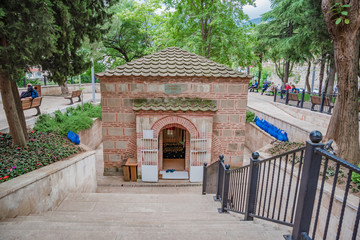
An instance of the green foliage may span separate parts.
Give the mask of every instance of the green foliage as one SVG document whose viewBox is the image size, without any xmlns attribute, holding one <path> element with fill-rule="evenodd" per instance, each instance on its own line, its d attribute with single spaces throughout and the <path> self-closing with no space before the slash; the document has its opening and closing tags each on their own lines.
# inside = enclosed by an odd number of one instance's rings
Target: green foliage
<svg viewBox="0 0 360 240">
<path fill-rule="evenodd" d="M 25 82 L 26 84 L 25 85 L 29 84 L 30 82 L 33 86 L 36 85 L 41 85 L 41 82 L 39 80 L 35 79 L 36 80 L 26 79 Z M 16 83 L 17 87 L 22 88 L 24 87 L 24 80 L 22 79 L 18 80 Z"/>
<path fill-rule="evenodd" d="M 30 141 L 27 144 L 26 150 L 17 146 L 12 147 L 12 140 L 11 135 L 4 133 L 0 133 L 0 183 L 7 181 L 11 179 L 42 167 L 57 161 L 61 160 L 81 151 L 81 149 L 62 136 L 53 133 L 49 133 L 30 131 L 29 136 Z"/>
<path fill-rule="evenodd" d="M 66 135 L 69 130 L 73 131 L 73 132 L 77 133 L 82 130 L 88 129 L 92 126 L 93 122 L 92 118 L 101 118 L 101 106 L 94 106 L 90 103 L 85 103 L 83 108 L 79 104 L 77 108 L 68 108 L 64 114 L 60 111 L 56 111 L 53 117 L 47 114 L 40 115 L 34 127 L 34 131 L 47 132 L 52 132 L 61 135 Z"/>
<path fill-rule="evenodd" d="M 352 181 L 353 182 L 357 184 L 360 184 L 360 174 L 354 173 L 353 171 L 351 179 Z M 360 164 L 357 166 L 360 167 Z"/>
<path fill-rule="evenodd" d="M 57 34 L 57 28 L 55 24 L 55 20 L 52 9 L 53 5 L 52 1 L 48 0 L 26 0 L 22 1 L 0 1 L 0 29 L 2 41 L 0 44 L 0 70 L 5 73 L 9 79 L 15 81 L 24 75 L 24 71 L 28 70 L 31 66 L 35 66 L 39 64 L 40 59 L 51 56 L 56 50 L 56 41 L 59 37 Z"/>
<path fill-rule="evenodd" d="M 107 20 L 109 15 L 106 10 L 109 5 L 109 1 L 97 0 L 83 0 L 81 1 L 59 1 L 53 5 L 51 10 L 53 14 L 57 31 L 56 50 L 50 57 L 45 57 L 41 59 L 40 64 L 44 70 L 49 70 L 50 74 L 49 79 L 57 83 L 61 84 L 66 80 L 67 76 L 74 76 L 80 74 L 91 66 L 89 52 L 85 51 L 81 48 L 85 40 L 90 40 L 90 42 L 99 39 L 104 30 L 101 25 Z"/>
<path fill-rule="evenodd" d="M 112 7 L 110 11 L 114 14 L 109 25 L 109 31 L 103 38 L 103 43 L 105 47 L 105 53 L 112 58 L 116 62 L 114 67 L 136 59 L 152 52 L 153 38 L 155 37 L 154 30 L 156 26 L 156 15 L 155 11 L 161 7 L 158 1 L 147 1 L 140 3 L 133 0 L 126 0 L 120 2 Z"/>
<path fill-rule="evenodd" d="M 243 13 L 242 6 L 248 3 L 252 4 L 255 1 L 249 0 L 236 0 L 232 1 L 208 0 L 203 1 L 197 0 L 164 0 L 168 9 L 162 13 L 162 23 L 157 30 L 158 35 L 157 42 L 157 46 L 164 47 L 176 46 L 190 51 L 220 63 L 233 67 L 250 65 L 253 61 L 255 56 L 251 50 L 253 40 L 253 36 L 249 33 L 252 27 L 243 23 L 249 18 Z M 175 9 L 175 11 L 170 11 L 170 9 Z"/>
<path fill-rule="evenodd" d="M 333 1 L 335 2 L 332 3 L 331 10 L 329 11 L 333 12 L 333 18 L 336 19 L 335 24 L 337 25 L 341 23 L 342 22 L 346 23 L 344 24 L 349 24 L 350 22 L 351 21 L 347 18 L 348 14 L 347 8 L 350 8 L 350 5 L 346 4 L 342 5 L 341 3 Z"/>
<path fill-rule="evenodd" d="M 250 111 L 246 111 L 246 121 L 247 123 L 254 122 L 255 115 L 256 114 Z"/>
</svg>

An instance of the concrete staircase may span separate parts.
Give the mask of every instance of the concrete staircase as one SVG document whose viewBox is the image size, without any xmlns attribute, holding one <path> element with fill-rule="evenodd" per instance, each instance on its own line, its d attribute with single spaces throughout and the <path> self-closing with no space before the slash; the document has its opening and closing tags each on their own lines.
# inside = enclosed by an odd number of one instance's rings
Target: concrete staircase
<svg viewBox="0 0 360 240">
<path fill-rule="evenodd" d="M 127 239 L 137 240 L 148 239 L 154 240 L 159 239 L 169 239 L 173 240 L 182 239 L 190 240 L 233 239 L 255 240 L 259 239 L 282 239 L 282 234 L 289 234 L 289 228 L 262 221 L 249 222 L 241 221 L 244 215 L 236 214 L 220 214 L 216 211 L 220 204 L 213 201 L 213 197 L 209 195 L 201 196 L 199 187 L 190 187 L 191 191 L 181 190 L 177 191 L 166 187 L 160 187 L 150 193 L 144 193 L 142 189 L 149 190 L 145 188 L 129 188 L 122 193 L 85 193 L 71 194 L 54 210 L 39 215 L 19 216 L 13 219 L 7 219 L 0 222 L 0 239 L 85 239 L 114 239 L 118 240 Z"/>
</svg>

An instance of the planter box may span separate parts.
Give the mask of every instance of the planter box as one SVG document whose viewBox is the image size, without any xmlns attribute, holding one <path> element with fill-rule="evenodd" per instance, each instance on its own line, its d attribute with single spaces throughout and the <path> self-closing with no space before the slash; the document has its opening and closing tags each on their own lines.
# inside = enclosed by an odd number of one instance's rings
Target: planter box
<svg viewBox="0 0 360 240">
<path fill-rule="evenodd" d="M 97 187 L 95 161 L 95 151 L 90 150 L 79 154 L 67 160 L 59 161 L 8 181 L 0 184 L 0 220 L 6 218 L 10 218 L 18 216 L 44 212 L 56 208 L 65 198 L 69 193 L 80 192 L 96 192 Z"/>
</svg>

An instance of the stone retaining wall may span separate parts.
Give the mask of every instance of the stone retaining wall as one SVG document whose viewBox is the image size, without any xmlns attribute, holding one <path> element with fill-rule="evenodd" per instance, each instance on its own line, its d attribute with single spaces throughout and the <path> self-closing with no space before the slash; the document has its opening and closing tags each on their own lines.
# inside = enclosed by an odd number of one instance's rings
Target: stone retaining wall
<svg viewBox="0 0 360 240">
<path fill-rule="evenodd" d="M 85 145 L 92 149 L 96 149 L 100 144 L 102 141 L 102 123 L 100 119 L 95 119 L 93 124 L 91 128 L 89 129 L 83 130 L 78 133 L 80 139 L 80 143 Z"/>
<path fill-rule="evenodd" d="M 276 140 L 276 139 L 261 129 L 254 123 L 246 123 L 245 143 L 245 146 L 252 152 L 258 151 L 260 149 L 264 147 L 272 142 Z"/>
<path fill-rule="evenodd" d="M 60 161 L 31 172 L 0 184 L 0 220 L 6 218 L 12 218 L 18 216 L 44 212 L 55 208 L 64 200 L 68 193 L 81 192 L 96 192 L 97 187 L 95 161 L 95 151 L 88 150 L 73 157 L 67 160 Z"/>
<path fill-rule="evenodd" d="M 269 122 L 270 123 L 283 130 L 287 133 L 289 140 L 289 141 L 296 142 L 305 142 L 309 137 L 310 131 L 307 130 L 293 124 L 292 124 L 280 119 L 264 113 L 256 109 L 248 107 L 248 109 L 256 114 L 256 116 Z"/>
</svg>

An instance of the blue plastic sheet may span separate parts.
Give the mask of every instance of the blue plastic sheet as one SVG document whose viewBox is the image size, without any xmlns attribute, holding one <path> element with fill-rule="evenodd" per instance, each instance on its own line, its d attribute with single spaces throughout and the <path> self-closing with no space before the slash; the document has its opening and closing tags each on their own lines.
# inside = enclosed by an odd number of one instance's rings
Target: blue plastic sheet
<svg viewBox="0 0 360 240">
<path fill-rule="evenodd" d="M 69 140 L 77 145 L 80 143 L 79 135 L 78 135 L 73 132 L 69 130 L 67 136 Z"/>
<path fill-rule="evenodd" d="M 288 141 L 287 133 L 283 130 L 280 129 L 268 122 L 262 119 L 260 119 L 257 117 L 256 116 L 254 120 L 256 124 L 256 125 L 268 133 L 272 136 L 281 141 L 287 142 Z"/>
</svg>

